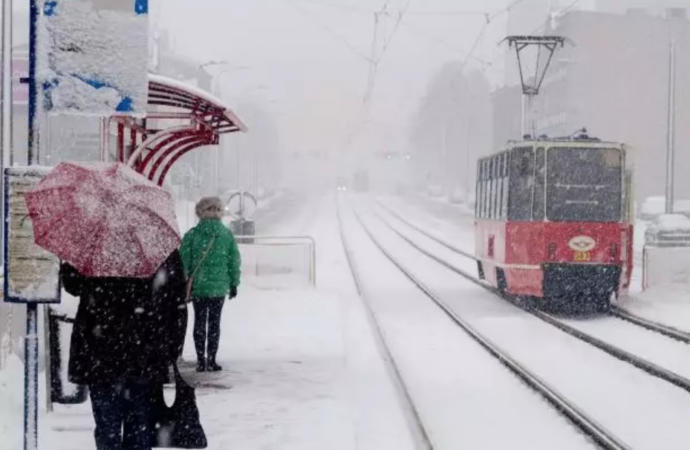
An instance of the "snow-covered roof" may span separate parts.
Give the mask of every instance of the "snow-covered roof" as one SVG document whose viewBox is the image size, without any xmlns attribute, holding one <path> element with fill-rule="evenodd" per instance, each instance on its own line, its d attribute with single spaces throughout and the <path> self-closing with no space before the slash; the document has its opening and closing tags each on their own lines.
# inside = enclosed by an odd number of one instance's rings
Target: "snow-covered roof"
<svg viewBox="0 0 690 450">
<path fill-rule="evenodd" d="M 690 233 L 690 219 L 682 214 L 665 214 L 658 217 L 656 222 L 653 227 L 660 231 L 682 231 Z"/>
<path fill-rule="evenodd" d="M 215 110 L 220 111 L 228 123 L 220 125 L 219 132 L 242 131 L 247 131 L 247 127 L 231 109 L 222 100 L 208 92 L 195 86 L 174 79 L 159 75 L 153 74 L 149 74 L 149 103 L 154 104 L 182 108 L 190 110 Z"/>
<path fill-rule="evenodd" d="M 654 223 L 649 226 L 645 233 L 645 245 L 660 247 L 690 247 L 690 219 L 681 214 L 665 214 L 657 217 Z"/>
<path fill-rule="evenodd" d="M 178 80 L 160 75 L 154 74 L 148 74 L 149 81 L 188 92 L 190 94 L 199 97 L 212 104 L 223 109 L 230 109 L 219 98 L 202 89 L 190 84 L 182 82 Z"/>
</svg>

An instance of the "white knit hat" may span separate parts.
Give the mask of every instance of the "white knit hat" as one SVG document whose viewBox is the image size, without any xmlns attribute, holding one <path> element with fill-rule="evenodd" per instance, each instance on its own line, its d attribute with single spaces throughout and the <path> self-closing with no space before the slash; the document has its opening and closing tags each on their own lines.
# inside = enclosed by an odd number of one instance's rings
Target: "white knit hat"
<svg viewBox="0 0 690 450">
<path fill-rule="evenodd" d="M 217 197 L 204 197 L 196 204 L 195 209 L 196 216 L 200 219 L 211 219 L 213 218 L 218 219 L 222 218 L 223 212 L 223 207 L 221 199 Z"/>
</svg>

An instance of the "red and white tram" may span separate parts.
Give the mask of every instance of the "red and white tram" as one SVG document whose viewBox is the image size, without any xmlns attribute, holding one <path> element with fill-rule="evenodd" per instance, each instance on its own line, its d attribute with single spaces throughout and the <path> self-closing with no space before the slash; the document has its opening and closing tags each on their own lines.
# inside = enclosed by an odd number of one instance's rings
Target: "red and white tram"
<svg viewBox="0 0 690 450">
<path fill-rule="evenodd" d="M 627 293 L 631 278 L 633 229 L 631 214 L 631 171 L 627 169 L 626 147 L 622 144 L 602 141 L 584 136 L 575 138 L 534 140 L 510 143 L 503 151 L 478 161 L 476 217 L 475 222 L 476 248 L 479 276 L 500 290 L 512 295 L 543 299 L 544 303 L 591 303 L 606 307 L 613 293 L 619 296 Z"/>
</svg>

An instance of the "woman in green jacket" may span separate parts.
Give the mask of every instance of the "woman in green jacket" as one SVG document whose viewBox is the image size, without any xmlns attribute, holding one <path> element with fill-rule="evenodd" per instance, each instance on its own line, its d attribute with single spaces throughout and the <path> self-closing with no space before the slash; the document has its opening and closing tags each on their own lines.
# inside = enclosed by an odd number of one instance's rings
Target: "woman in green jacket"
<svg viewBox="0 0 690 450">
<path fill-rule="evenodd" d="M 240 254 L 234 237 L 229 229 L 221 222 L 222 212 L 222 201 L 215 196 L 200 199 L 195 209 L 200 222 L 184 235 L 180 252 L 187 277 L 192 279 L 191 299 L 193 303 L 195 320 L 194 329 L 194 339 L 197 356 L 197 372 L 223 370 L 216 362 L 216 356 L 219 346 L 221 314 L 225 298 L 229 293 L 231 299 L 236 297 L 240 279 Z"/>
</svg>

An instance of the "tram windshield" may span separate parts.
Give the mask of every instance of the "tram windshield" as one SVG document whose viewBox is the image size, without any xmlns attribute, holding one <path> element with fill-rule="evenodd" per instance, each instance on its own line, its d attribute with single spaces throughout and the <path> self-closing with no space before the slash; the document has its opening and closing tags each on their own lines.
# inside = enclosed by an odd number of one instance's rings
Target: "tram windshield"
<svg viewBox="0 0 690 450">
<path fill-rule="evenodd" d="M 622 200 L 622 188 L 623 160 L 621 150 L 613 148 L 552 148 L 548 150 L 547 163 L 547 216 L 549 221 L 573 221 L 614 222 L 621 220 Z"/>
</svg>

